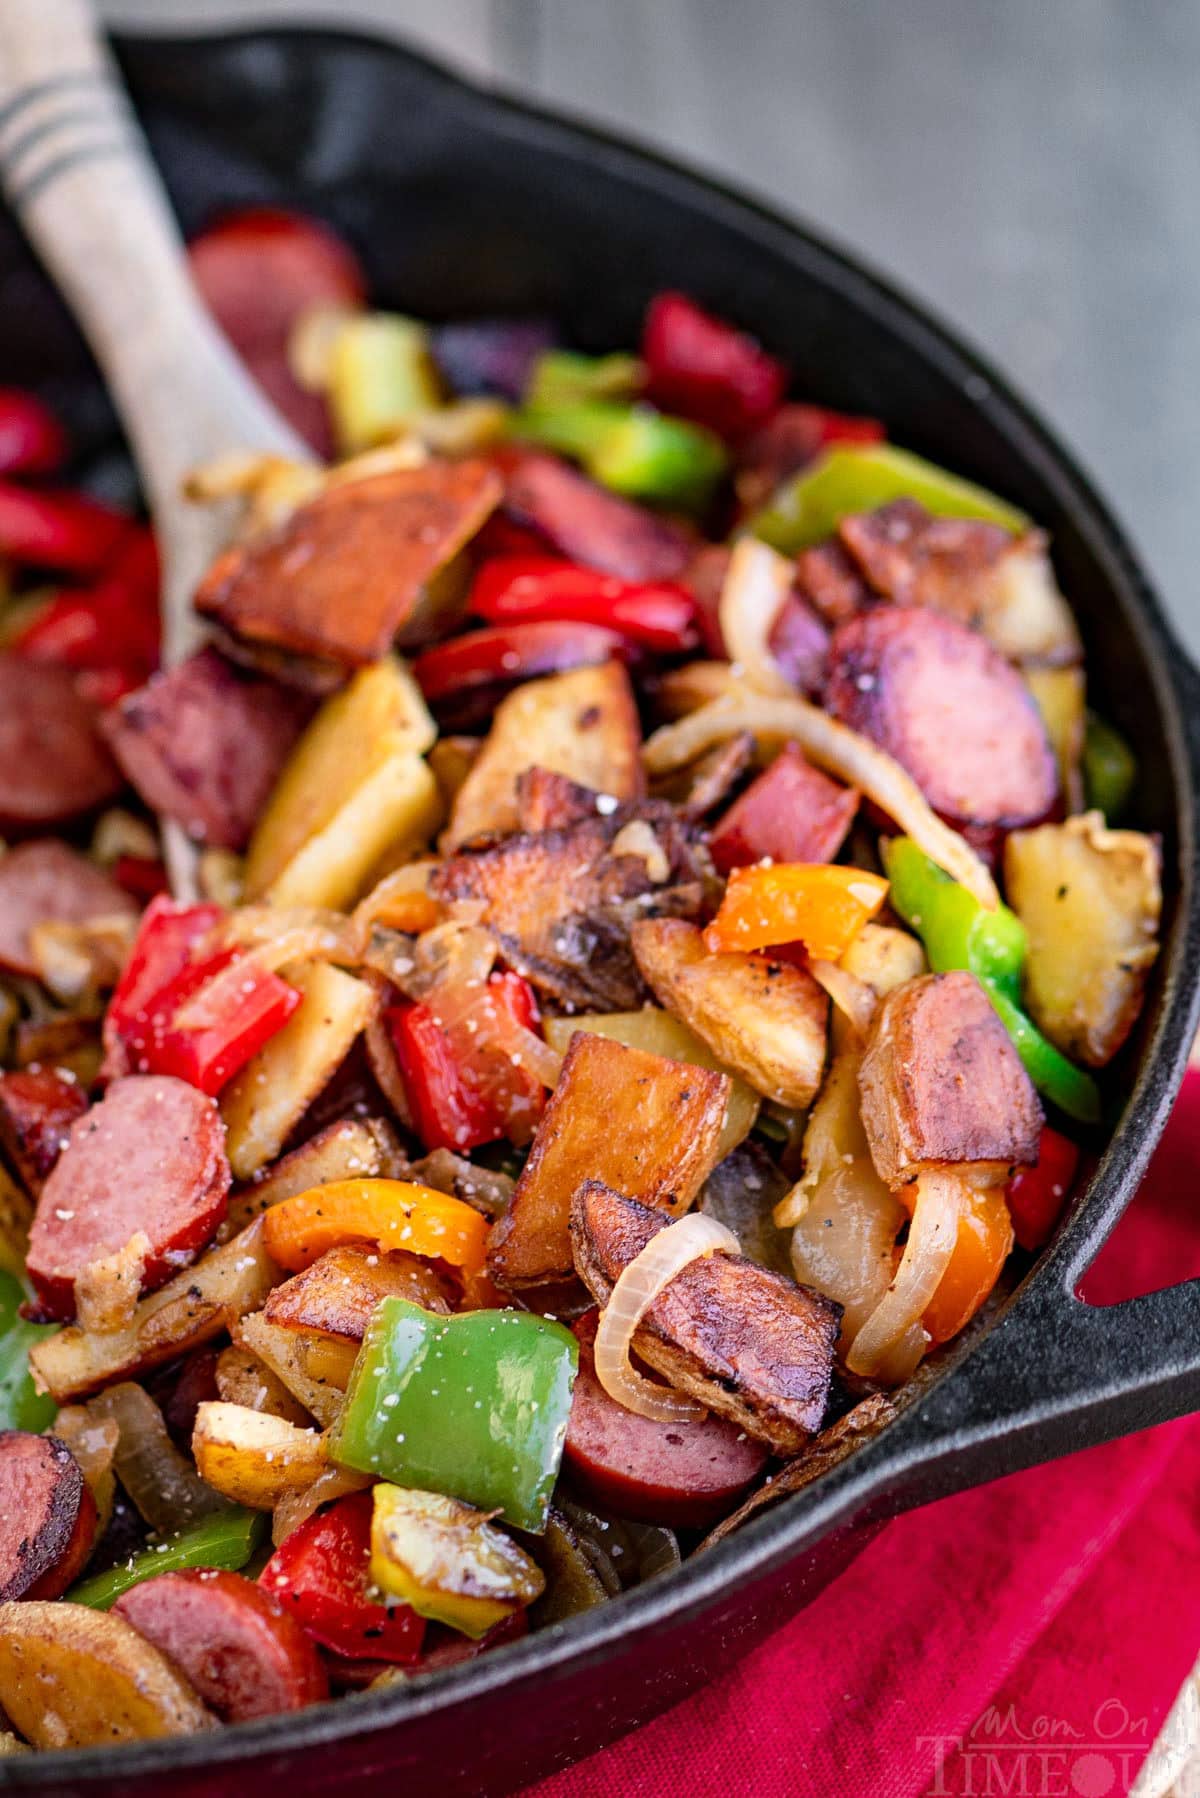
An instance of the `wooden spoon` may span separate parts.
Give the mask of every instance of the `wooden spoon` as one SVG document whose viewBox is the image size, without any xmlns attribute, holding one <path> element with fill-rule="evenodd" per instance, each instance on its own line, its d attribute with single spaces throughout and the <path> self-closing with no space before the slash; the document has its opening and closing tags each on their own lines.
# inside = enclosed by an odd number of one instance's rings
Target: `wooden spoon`
<svg viewBox="0 0 1200 1798">
<path fill-rule="evenodd" d="M 229 536 L 225 510 L 193 506 L 183 496 L 183 481 L 192 468 L 234 450 L 258 451 L 311 463 L 313 454 L 263 396 L 207 314 L 189 275 L 182 239 L 114 61 L 99 34 L 87 0 L 0 0 L 0 178 L 11 207 L 75 314 L 109 386 L 131 444 L 158 538 L 164 568 L 163 615 L 164 661 L 175 664 L 195 647 L 202 633 L 190 605 L 197 582 Z M 196 852 L 178 825 L 166 824 L 163 837 L 173 891 L 182 900 L 196 897 Z"/>
</svg>

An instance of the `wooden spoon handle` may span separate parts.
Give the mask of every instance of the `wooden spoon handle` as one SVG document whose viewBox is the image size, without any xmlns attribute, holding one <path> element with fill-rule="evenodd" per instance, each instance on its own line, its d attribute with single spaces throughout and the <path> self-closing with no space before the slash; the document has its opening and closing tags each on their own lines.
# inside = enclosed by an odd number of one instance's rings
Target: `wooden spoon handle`
<svg viewBox="0 0 1200 1798">
<path fill-rule="evenodd" d="M 260 395 L 205 312 L 190 279 L 180 235 L 113 59 L 98 35 L 87 0 L 4 0 L 0 9 L 0 176 L 12 207 L 81 323 L 121 412 L 156 520 L 169 537 L 181 513 L 180 482 L 196 463 L 237 447 L 309 458 L 308 453 Z M 180 652 L 178 617 L 166 643 L 170 660 Z"/>
</svg>

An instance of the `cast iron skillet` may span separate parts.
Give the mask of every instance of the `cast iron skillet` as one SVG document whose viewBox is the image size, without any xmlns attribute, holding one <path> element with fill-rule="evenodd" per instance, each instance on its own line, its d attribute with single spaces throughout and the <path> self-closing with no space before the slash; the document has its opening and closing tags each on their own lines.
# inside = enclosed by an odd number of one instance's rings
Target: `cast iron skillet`
<svg viewBox="0 0 1200 1798">
<path fill-rule="evenodd" d="M 988 367 L 909 301 L 805 231 L 712 183 L 594 132 L 475 90 L 412 54 L 347 36 L 266 33 L 191 42 L 146 40 L 125 45 L 123 63 L 185 227 L 192 230 L 220 207 L 256 200 L 295 204 L 332 219 L 366 256 L 376 294 L 414 314 L 436 318 L 530 309 L 554 314 L 579 346 L 599 349 L 632 344 L 649 294 L 677 284 L 751 328 L 795 366 L 797 391 L 838 407 L 882 415 L 896 439 L 1000 490 L 1051 530 L 1060 576 L 1083 626 L 1095 698 L 1135 744 L 1143 770 L 1138 821 L 1163 833 L 1167 898 L 1164 947 L 1139 1035 L 1112 1079 L 1114 1117 L 1095 1176 L 1058 1237 L 1010 1298 L 953 1350 L 900 1419 L 841 1467 L 671 1577 L 457 1670 L 381 1694 L 201 1738 L 4 1761 L 0 1784 L 59 1792 L 152 1793 L 169 1777 L 175 1798 L 236 1784 L 260 1797 L 387 1785 L 407 1772 L 443 1793 L 505 1792 L 609 1741 L 715 1674 L 827 1583 L 886 1515 L 1038 1461 L 1176 1416 L 1200 1404 L 1200 1282 L 1099 1312 L 1074 1299 L 1077 1281 L 1135 1189 L 1178 1087 L 1196 1020 L 1195 976 L 1200 936 L 1196 851 L 1200 773 L 1200 687 L 1123 537 L 1071 459 Z M 110 413 L 80 346 L 10 227 L 0 227 L 0 379 L 39 383 L 69 410 L 100 481 L 123 481 Z"/>
</svg>

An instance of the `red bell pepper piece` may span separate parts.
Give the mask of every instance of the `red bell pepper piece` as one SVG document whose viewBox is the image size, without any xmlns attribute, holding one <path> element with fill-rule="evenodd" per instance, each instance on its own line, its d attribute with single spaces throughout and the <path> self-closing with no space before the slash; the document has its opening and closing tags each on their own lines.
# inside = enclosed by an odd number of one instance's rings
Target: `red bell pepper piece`
<svg viewBox="0 0 1200 1798">
<path fill-rule="evenodd" d="M 161 564 L 156 540 L 150 525 L 134 522 L 119 541 L 115 552 L 105 569 L 105 581 L 114 583 L 136 598 L 152 600 L 156 607 L 161 585 Z"/>
<path fill-rule="evenodd" d="M 15 638 L 13 648 L 35 660 L 54 662 L 82 671 L 117 669 L 141 685 L 159 665 L 160 627 L 155 605 L 110 579 L 89 590 L 61 593 Z"/>
<path fill-rule="evenodd" d="M 1022 1248 L 1031 1251 L 1041 1248 L 1050 1237 L 1067 1200 L 1078 1169 L 1079 1149 L 1075 1144 L 1049 1126 L 1044 1126 L 1040 1137 L 1038 1159 L 1033 1168 L 1021 1168 L 1008 1183 L 1005 1193 L 1016 1239 Z"/>
<path fill-rule="evenodd" d="M 124 854 L 117 857 L 112 869 L 112 874 L 118 885 L 136 899 L 146 904 L 168 891 L 167 873 L 163 862 L 158 857 L 143 857 Z"/>
<path fill-rule="evenodd" d="M 528 678 L 606 661 L 615 657 L 628 657 L 631 646 L 627 638 L 599 625 L 561 622 L 533 622 L 484 628 L 431 648 L 416 658 L 412 670 L 429 703 L 463 695 L 464 691 L 498 683 L 513 684 Z"/>
<path fill-rule="evenodd" d="M 448 1015 L 457 1008 L 423 1003 L 407 1003 L 388 1007 L 384 1015 L 412 1109 L 417 1132 L 427 1149 L 446 1147 L 460 1152 L 510 1136 L 515 1128 L 526 1141 L 544 1106 L 544 1089 L 530 1070 L 512 1062 L 506 1044 L 506 1026 L 517 1025 L 531 1031 L 538 1029 L 538 1010 L 531 986 L 521 976 L 508 972 L 492 974 L 488 983 L 489 1013 L 458 1020 Z"/>
<path fill-rule="evenodd" d="M 725 438 L 736 440 L 763 423 L 781 402 L 789 376 L 785 365 L 765 352 L 755 340 L 707 312 L 683 293 L 665 292 L 651 301 L 644 324 L 641 353 L 647 368 L 646 396 L 661 408 L 705 424 Z"/>
<path fill-rule="evenodd" d="M 68 491 L 35 492 L 0 479 L 0 553 L 17 562 L 86 576 L 96 574 L 107 564 L 130 525 L 129 517 L 82 495 Z"/>
<path fill-rule="evenodd" d="M 691 594 L 675 583 L 644 583 L 627 581 L 559 559 L 543 556 L 512 556 L 492 560 L 481 566 L 470 592 L 469 610 L 495 624 L 548 621 L 561 621 L 608 627 L 652 650 L 675 654 L 697 644 L 696 603 Z"/>
<path fill-rule="evenodd" d="M 224 914 L 216 905 L 181 906 L 165 896 L 152 900 L 144 915 L 128 961 L 109 1006 L 103 1029 L 109 1066 L 176 1076 L 212 1097 L 287 1021 L 301 1002 L 301 995 L 278 976 L 249 963 L 233 998 L 224 998 L 220 1015 L 191 1028 L 176 1022 L 183 1009 L 217 973 L 240 957 L 235 948 L 206 953 L 200 946 Z"/>
<path fill-rule="evenodd" d="M 405 1604 L 384 1605 L 373 1598 L 369 1574 L 372 1494 L 369 1490 L 342 1498 L 328 1510 L 311 1516 L 288 1536 L 259 1575 L 259 1584 L 285 1607 L 312 1639 L 339 1655 L 354 1659 L 409 1665 L 419 1660 L 426 1622 Z"/>
<path fill-rule="evenodd" d="M 0 392 L 0 474 L 42 475 L 52 473 L 61 467 L 67 452 L 66 434 L 56 417 L 36 395 L 17 388 L 2 388 Z"/>
<path fill-rule="evenodd" d="M 788 743 L 767 770 L 757 777 L 717 823 L 708 841 L 713 860 L 720 874 L 767 859 L 781 863 L 819 863 L 832 861 L 849 831 L 860 801 L 856 790 L 845 788 L 808 763 L 795 745 Z"/>
</svg>

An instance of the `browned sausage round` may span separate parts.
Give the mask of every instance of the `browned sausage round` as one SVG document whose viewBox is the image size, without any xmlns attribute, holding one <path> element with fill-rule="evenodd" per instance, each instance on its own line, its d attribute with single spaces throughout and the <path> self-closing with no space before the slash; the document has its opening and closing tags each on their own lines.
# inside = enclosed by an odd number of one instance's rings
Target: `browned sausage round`
<svg viewBox="0 0 1200 1798">
<path fill-rule="evenodd" d="M 100 867 L 62 842 L 53 838 L 20 843 L 0 857 L 0 967 L 16 974 L 33 977 L 39 972 L 30 941 L 31 932 L 39 925 L 49 923 L 83 923 L 105 917 L 136 917 L 138 906 Z"/>
<path fill-rule="evenodd" d="M 93 1547 L 97 1522 L 96 1504 L 78 1465 L 66 1445 L 54 1437 L 13 1430 L 0 1432 L 0 1601 L 22 1598 L 53 1599 L 61 1595 L 81 1571 Z"/>
<path fill-rule="evenodd" d="M 608 491 L 553 457 L 519 450 L 502 453 L 497 459 L 506 478 L 505 509 L 512 518 L 539 531 L 558 552 L 589 566 L 626 579 L 651 581 L 674 578 L 682 573 L 696 546 L 679 526 Z"/>
<path fill-rule="evenodd" d="M 710 1415 L 698 1422 L 662 1423 L 633 1414 L 608 1397 L 595 1376 L 592 1352 L 598 1314 L 590 1311 L 573 1326 L 580 1343 L 580 1358 L 563 1456 L 575 1482 L 584 1495 L 626 1518 L 676 1527 L 706 1527 L 726 1513 L 760 1473 L 767 1459 L 766 1451 L 727 1420 Z"/>
<path fill-rule="evenodd" d="M 912 775 L 935 810 L 953 824 L 977 834 L 982 849 L 996 833 L 1046 818 L 1059 797 L 1056 767 L 1037 708 L 1018 673 L 981 635 L 950 617 L 920 607 L 882 607 L 859 615 L 837 629 L 832 641 L 826 705 L 833 714 L 883 747 Z"/>
<path fill-rule="evenodd" d="M 166 1076 L 132 1076 L 114 1081 L 103 1100 L 73 1124 L 63 1152 L 42 1189 L 31 1232 L 27 1268 L 46 1316 L 71 1317 L 75 1308 L 74 1280 L 92 1263 L 123 1248 L 136 1233 L 143 1230 L 151 1243 L 141 1281 L 143 1291 L 152 1289 L 185 1266 L 212 1237 L 225 1214 L 231 1177 L 224 1144 L 224 1127 L 215 1103 L 181 1080 Z"/>
<path fill-rule="evenodd" d="M 57 1160 L 72 1124 L 87 1110 L 87 1100 L 82 1087 L 48 1068 L 29 1068 L 0 1075 L 0 1143 L 29 1191 L 36 1194 Z"/>
<path fill-rule="evenodd" d="M 0 831 L 32 831 L 54 826 L 87 813 L 115 795 L 122 785 L 121 775 L 96 731 L 94 710 L 80 694 L 71 670 L 53 664 L 33 662 L 14 655 L 0 655 Z"/>
<path fill-rule="evenodd" d="M 202 1699 L 227 1723 L 301 1709 L 328 1696 L 328 1681 L 313 1642 L 273 1596 L 239 1573 L 212 1569 L 196 1569 L 162 1574 L 128 1589 L 112 1608 L 179 1668 Z"/>
</svg>

